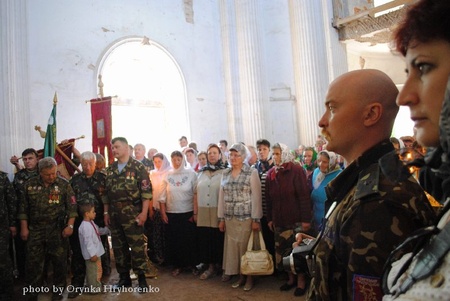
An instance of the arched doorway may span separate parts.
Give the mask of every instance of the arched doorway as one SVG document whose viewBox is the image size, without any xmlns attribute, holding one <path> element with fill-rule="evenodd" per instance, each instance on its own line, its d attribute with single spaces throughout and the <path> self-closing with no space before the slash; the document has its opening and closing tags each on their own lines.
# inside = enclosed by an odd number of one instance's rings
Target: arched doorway
<svg viewBox="0 0 450 301">
<path fill-rule="evenodd" d="M 189 127 L 188 111 L 184 76 L 174 58 L 161 46 L 145 38 L 127 38 L 113 45 L 103 57 L 99 70 L 104 85 L 103 90 L 105 96 L 114 96 L 112 102 L 112 125 L 113 137 L 120 136 L 126 137 L 130 144 L 142 143 L 148 148 L 153 147 L 166 154 L 179 147 L 178 138 L 183 135 L 189 136 L 190 132 Z"/>
</svg>

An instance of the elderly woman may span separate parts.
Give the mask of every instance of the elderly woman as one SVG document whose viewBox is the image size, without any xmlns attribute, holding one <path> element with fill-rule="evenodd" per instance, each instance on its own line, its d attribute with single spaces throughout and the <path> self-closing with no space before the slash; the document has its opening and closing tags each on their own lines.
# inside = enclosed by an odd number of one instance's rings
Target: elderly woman
<svg viewBox="0 0 450 301">
<path fill-rule="evenodd" d="M 197 219 L 198 248 L 199 262 L 205 263 L 209 265 L 207 270 L 200 275 L 200 280 L 205 280 L 214 276 L 216 272 L 216 266 L 220 266 L 222 262 L 223 252 L 223 246 L 224 236 L 218 227 L 218 222 L 217 211 L 221 176 L 225 168 L 221 160 L 221 149 L 215 144 L 210 144 L 207 150 L 207 163 L 198 174 L 197 195 L 198 208 Z"/>
<path fill-rule="evenodd" d="M 310 230 L 311 212 L 311 201 L 305 173 L 301 165 L 295 161 L 295 156 L 285 144 L 275 143 L 272 148 L 272 155 L 275 165 L 268 171 L 266 179 L 266 194 L 268 226 L 274 232 L 275 240 L 275 250 L 277 267 L 280 272 L 284 271 L 282 261 L 283 257 L 289 255 L 292 251 L 292 244 L 295 240 L 295 233 Z M 286 291 L 296 287 L 294 294 L 296 296 L 302 296 L 306 291 L 306 283 L 304 274 L 298 274 L 296 279 L 294 273 L 288 272 L 288 281 L 280 287 L 280 291 Z"/>
<path fill-rule="evenodd" d="M 446 0 L 421 0 L 409 8 L 404 20 L 399 26 L 394 36 L 394 43 L 398 51 L 402 53 L 406 59 L 407 78 L 403 88 L 397 99 L 397 105 L 409 106 L 416 133 L 416 138 L 419 143 L 430 149 L 425 161 L 427 167 L 433 168 L 436 172 L 436 181 L 429 186 L 424 188 L 429 191 L 439 191 L 439 196 L 433 195 L 442 203 L 447 202 L 440 212 L 433 231 L 433 235 L 429 235 L 424 243 L 424 236 L 416 246 L 416 251 L 412 260 L 402 260 L 394 264 L 385 287 L 386 296 L 382 300 L 448 300 L 450 288 L 450 256 L 449 252 L 450 214 L 449 208 L 450 190 L 450 78 L 450 2 Z M 432 260 L 424 262 L 423 258 L 432 258 Z M 399 270 L 403 273 L 398 278 Z"/>
<path fill-rule="evenodd" d="M 243 163 L 248 154 L 248 149 L 241 143 L 231 145 L 229 156 L 229 162 L 231 167 L 224 171 L 220 184 L 218 210 L 219 226 L 220 231 L 225 232 L 224 253 L 223 260 L 224 278 L 230 275 L 240 274 L 239 280 L 231 285 L 234 289 L 244 285 L 244 291 L 250 291 L 253 286 L 253 279 L 251 275 L 246 277 L 240 273 L 240 259 L 246 250 L 251 231 L 260 231 L 260 220 L 262 216 L 261 193 L 261 186 L 257 170 Z"/>
<path fill-rule="evenodd" d="M 154 165 L 154 169 L 150 171 L 150 178 L 152 185 L 153 200 L 149 203 L 150 231 L 149 251 L 151 254 L 150 258 L 158 264 L 163 264 L 166 251 L 165 240 L 165 226 L 161 214 L 159 201 L 162 193 L 162 182 L 170 169 L 170 164 L 166 156 L 160 152 L 153 155 L 152 160 Z"/>
<path fill-rule="evenodd" d="M 312 174 L 316 167 L 317 169 L 317 153 L 314 147 L 306 147 L 303 153 L 303 167 L 306 172 L 306 174 L 308 182 L 308 186 L 311 192 L 312 190 Z"/>
<path fill-rule="evenodd" d="M 325 191 L 325 188 L 330 181 L 332 180 L 342 171 L 337 161 L 337 157 L 336 153 L 329 151 L 324 150 L 319 152 L 318 159 L 318 167 L 314 171 L 312 176 L 312 180 L 313 190 L 311 194 L 311 198 L 313 206 L 313 229 L 316 235 L 319 231 L 319 228 L 321 224 L 325 214 L 325 202 L 327 198 Z"/>
<path fill-rule="evenodd" d="M 179 275 L 182 270 L 189 267 L 192 268 L 196 263 L 196 232 L 195 217 L 197 213 L 196 202 L 194 199 L 196 196 L 195 192 L 197 184 L 197 175 L 191 168 L 185 167 L 184 156 L 180 151 L 174 151 L 171 155 L 172 168 L 168 172 L 166 176 L 161 183 L 161 194 L 159 198 L 162 221 L 167 224 L 168 254 L 171 262 L 174 266 L 172 273 L 173 277 Z"/>
</svg>

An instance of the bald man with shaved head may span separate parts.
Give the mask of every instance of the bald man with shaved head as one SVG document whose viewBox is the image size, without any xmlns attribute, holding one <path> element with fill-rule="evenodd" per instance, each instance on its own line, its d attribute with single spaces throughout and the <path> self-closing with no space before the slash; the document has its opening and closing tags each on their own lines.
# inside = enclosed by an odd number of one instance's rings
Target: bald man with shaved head
<svg viewBox="0 0 450 301">
<path fill-rule="evenodd" d="M 326 187 L 327 203 L 330 215 L 322 224 L 323 231 L 314 250 L 314 259 L 312 263 L 314 271 L 306 300 L 382 300 L 382 292 L 380 282 L 383 266 L 391 250 L 400 243 L 413 231 L 429 224 L 434 216 L 433 212 L 422 189 L 399 160 L 389 139 L 398 109 L 395 103 L 398 91 L 395 85 L 387 75 L 377 70 L 359 70 L 347 73 L 337 78 L 330 84 L 325 100 L 325 112 L 319 122 L 322 134 L 327 141 L 326 149 L 343 155 L 349 166 Z M 307 235 L 299 234 L 296 241 L 300 242 Z"/>
</svg>

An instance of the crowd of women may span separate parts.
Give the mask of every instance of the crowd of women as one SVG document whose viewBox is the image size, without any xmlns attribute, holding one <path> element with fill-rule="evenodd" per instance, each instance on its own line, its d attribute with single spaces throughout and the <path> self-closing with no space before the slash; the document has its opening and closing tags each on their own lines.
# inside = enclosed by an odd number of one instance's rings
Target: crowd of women
<svg viewBox="0 0 450 301">
<path fill-rule="evenodd" d="M 172 241 L 169 252 L 175 265 L 174 275 L 178 274 L 180 268 L 202 262 L 208 266 L 199 279 L 208 279 L 223 269 L 222 280 L 227 281 L 234 275 L 239 275 L 232 288 L 242 287 L 247 291 L 253 289 L 253 277 L 240 275 L 239 263 L 252 230 L 273 231 L 264 238 L 274 237 L 275 255 L 277 267 L 281 269 L 281 258 L 289 253 L 292 247 L 291 240 L 297 231 L 318 234 L 324 214 L 325 186 L 341 172 L 337 154 L 319 149 L 306 147 L 300 157 L 279 142 L 273 144 L 269 155 L 270 142 L 262 139 L 257 142 L 259 160 L 252 169 L 245 160 L 250 157 L 247 146 L 236 143 L 229 148 L 228 169 L 220 159 L 221 149 L 212 143 L 206 151 L 206 165 L 198 169 L 197 176 L 194 170 L 184 167 L 182 153 L 175 152 L 171 154 L 173 167 L 162 181 L 161 216 L 168 229 L 179 232 L 168 239 L 181 239 L 183 244 Z M 421 162 L 426 178 L 432 180 L 422 184 L 442 205 L 433 228 L 424 235 L 415 234 L 406 241 L 413 242 L 416 235 L 421 237 L 412 254 L 392 265 L 392 271 L 388 262 L 382 285 L 385 300 L 424 300 L 447 300 L 450 287 L 447 277 L 449 272 L 449 203 L 450 156 L 449 152 L 450 72 L 450 26 L 449 22 L 450 6 L 448 0 L 420 0 L 410 8 L 395 34 L 395 48 L 406 57 L 407 80 L 397 99 L 397 104 L 410 107 L 412 119 L 415 123 L 415 137 L 418 143 L 427 148 L 427 156 Z M 279 290 L 287 290 L 296 287 L 294 295 L 304 295 L 307 285 L 306 275 L 288 273 L 287 281 Z M 198 257 L 188 256 L 195 247 Z M 437 258 L 425 263 L 426 258 Z M 181 186 L 186 186 L 180 194 Z M 171 216 L 179 214 L 180 218 Z"/>
<path fill-rule="evenodd" d="M 324 213 L 325 193 L 324 188 L 341 170 L 336 154 L 325 150 L 321 144 L 301 150 L 291 150 L 285 145 L 281 143 L 270 144 L 266 139 L 261 139 L 256 142 L 257 161 L 252 163 L 252 154 L 248 146 L 243 143 L 236 143 L 226 150 L 226 141 L 217 144 L 211 143 L 205 151 L 198 152 L 193 145 L 172 152 L 169 159 L 162 153 L 152 154 L 154 169 L 149 172 L 153 190 L 153 201 L 150 207 L 149 246 L 150 258 L 157 264 L 173 266 L 172 275 L 176 276 L 187 270 L 205 280 L 221 274 L 221 281 L 226 282 L 237 276 L 231 286 L 235 288 L 242 287 L 246 292 L 253 288 L 253 277 L 240 274 L 240 258 L 245 252 L 252 231 L 263 231 L 266 244 L 274 257 L 279 272 L 283 272 L 282 258 L 290 254 L 296 233 L 302 231 L 317 233 Z M 295 295 L 304 295 L 306 288 L 307 280 L 302 274 L 297 277 L 288 271 L 286 281 L 279 289 L 285 291 L 296 287 Z"/>
<path fill-rule="evenodd" d="M 205 151 L 199 152 L 193 147 L 171 152 L 169 160 L 162 152 L 151 155 L 154 166 L 150 173 L 153 191 L 153 199 L 149 211 L 150 220 L 149 241 L 150 258 L 157 264 L 171 266 L 174 277 L 185 271 L 195 273 L 202 281 L 221 274 L 221 281 L 226 282 L 235 277 L 230 287 L 251 291 L 254 285 L 254 277 L 241 275 L 240 258 L 244 254 L 252 231 L 262 231 L 268 250 L 272 249 L 278 271 L 284 273 L 282 258 L 291 252 L 296 233 L 308 233 L 315 237 L 320 230 L 325 212 L 325 188 L 341 171 L 343 167 L 338 155 L 327 150 L 322 142 L 296 153 L 279 141 L 272 144 L 264 138 L 256 142 L 257 160 L 251 152 L 252 147 L 237 142 L 225 150 L 217 144 L 210 144 Z M 404 86 L 397 99 L 397 105 L 410 107 L 417 142 L 427 148 L 427 154 L 424 160 L 416 160 L 430 181 L 421 184 L 443 205 L 439 212 L 433 227 L 426 228 L 406 241 L 414 243 L 416 237 L 420 237 L 419 243 L 415 244 L 414 252 L 391 266 L 389 261 L 383 283 L 384 300 L 447 300 L 450 292 L 449 274 L 450 218 L 449 208 L 450 192 L 450 114 L 450 18 L 450 2 L 446 0 L 420 0 L 409 8 L 404 20 L 396 31 L 394 43 L 396 48 L 406 59 L 407 78 Z M 285 291 L 295 288 L 294 295 L 300 296 L 306 293 L 308 281 L 306 273 L 296 275 L 287 270 L 286 281 L 279 289 Z"/>
</svg>

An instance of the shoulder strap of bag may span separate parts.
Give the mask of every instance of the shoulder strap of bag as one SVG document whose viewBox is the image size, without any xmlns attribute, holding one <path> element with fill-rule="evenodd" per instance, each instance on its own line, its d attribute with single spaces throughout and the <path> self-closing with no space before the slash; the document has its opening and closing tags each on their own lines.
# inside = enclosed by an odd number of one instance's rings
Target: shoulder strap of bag
<svg viewBox="0 0 450 301">
<path fill-rule="evenodd" d="M 252 251 L 253 247 L 254 239 L 254 232 L 256 232 L 252 230 L 249 239 L 247 249 L 247 251 Z M 261 231 L 258 231 L 260 244 L 260 249 L 262 250 L 266 250 L 265 242 L 264 241 Z"/>
</svg>

